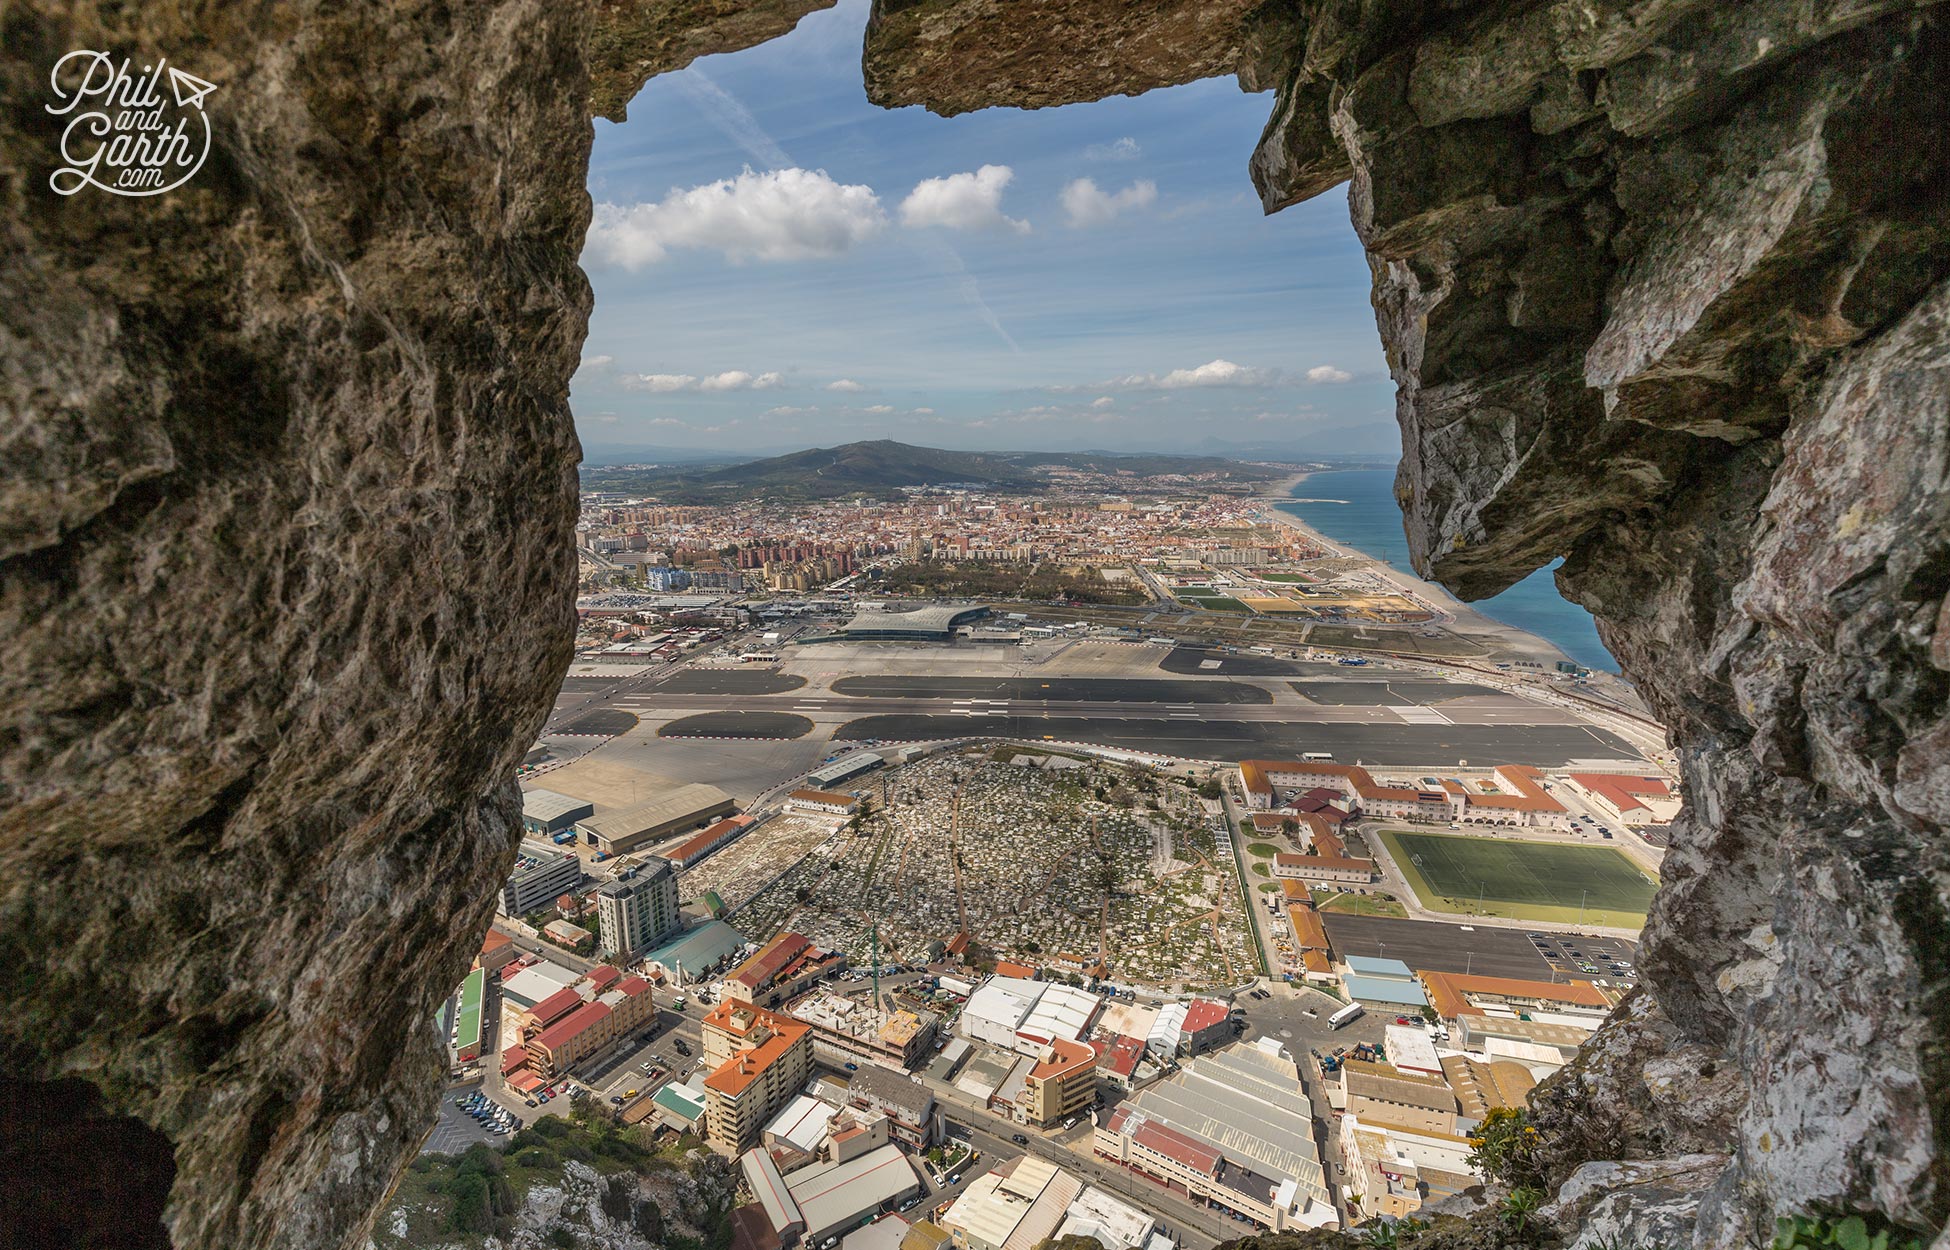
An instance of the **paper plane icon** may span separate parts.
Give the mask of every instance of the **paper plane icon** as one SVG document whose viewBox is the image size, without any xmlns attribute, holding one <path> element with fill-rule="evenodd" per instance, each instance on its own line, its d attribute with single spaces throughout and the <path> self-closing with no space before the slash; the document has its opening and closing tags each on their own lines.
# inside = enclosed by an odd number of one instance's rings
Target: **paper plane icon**
<svg viewBox="0 0 1950 1250">
<path fill-rule="evenodd" d="M 209 93 L 217 89 L 215 85 L 170 65 L 168 72 L 171 86 L 178 106 L 201 108 L 203 98 Z"/>
</svg>

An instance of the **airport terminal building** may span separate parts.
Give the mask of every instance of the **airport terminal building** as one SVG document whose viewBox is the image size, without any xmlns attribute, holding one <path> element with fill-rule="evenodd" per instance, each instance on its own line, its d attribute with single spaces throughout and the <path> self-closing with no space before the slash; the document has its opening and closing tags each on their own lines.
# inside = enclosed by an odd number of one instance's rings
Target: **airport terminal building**
<svg viewBox="0 0 1950 1250">
<path fill-rule="evenodd" d="M 985 604 L 946 603 L 889 604 L 864 605 L 837 631 L 837 635 L 847 641 L 950 641 L 957 630 L 989 617 L 992 611 Z"/>
</svg>

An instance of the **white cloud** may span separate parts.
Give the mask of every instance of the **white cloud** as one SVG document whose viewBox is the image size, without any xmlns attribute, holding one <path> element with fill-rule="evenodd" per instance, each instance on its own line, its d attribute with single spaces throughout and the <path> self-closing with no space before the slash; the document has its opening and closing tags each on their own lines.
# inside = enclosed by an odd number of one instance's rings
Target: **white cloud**
<svg viewBox="0 0 1950 1250">
<path fill-rule="evenodd" d="M 770 417 L 791 417 L 814 414 L 820 410 L 816 407 L 784 406 L 779 406 L 767 410 L 763 415 Z"/>
<path fill-rule="evenodd" d="M 1092 401 L 1091 408 L 1098 410 L 1103 410 L 1111 408 L 1115 402 L 1113 398 L 1109 396 L 1102 396 Z"/>
<path fill-rule="evenodd" d="M 1014 176 L 1010 166 L 983 165 L 978 171 L 924 180 L 916 186 L 898 208 L 902 224 L 909 227 L 936 226 L 957 229 L 1007 228 L 1023 234 L 1031 229 L 1028 222 L 1006 217 L 1001 211 L 1000 202 L 1004 190 Z"/>
<path fill-rule="evenodd" d="M 911 410 L 911 415 L 934 415 L 936 410 L 930 407 L 918 407 Z"/>
<path fill-rule="evenodd" d="M 873 236 L 887 224 L 879 199 L 869 186 L 839 184 L 824 172 L 792 168 L 757 174 L 748 168 L 736 177 L 669 193 L 661 202 L 630 205 L 597 204 L 588 238 L 587 253 L 599 262 L 633 270 L 663 260 L 673 248 L 719 249 L 730 260 L 788 260 L 837 255 Z"/>
<path fill-rule="evenodd" d="M 1291 381 L 1290 377 L 1278 370 L 1246 366 L 1222 359 L 1216 359 L 1195 367 L 1174 369 L 1163 374 L 1135 374 L 1084 385 L 1053 386 L 1047 389 L 1059 392 L 1094 390 L 1150 390 L 1161 391 L 1213 387 L 1266 387 L 1282 385 Z M 1091 406 L 1100 408 L 1108 405 L 1110 396 L 1100 396 Z"/>
<path fill-rule="evenodd" d="M 732 370 L 702 378 L 697 389 L 704 391 L 757 390 L 774 389 L 784 384 L 783 375 L 777 372 L 766 372 L 755 376 L 743 370 Z"/>
<path fill-rule="evenodd" d="M 1079 178 L 1066 185 L 1059 196 L 1072 227 L 1086 227 L 1106 224 L 1127 210 L 1147 207 L 1157 200 L 1156 184 L 1149 180 L 1139 180 L 1115 193 L 1104 192 L 1089 178 Z"/>
<path fill-rule="evenodd" d="M 891 413 L 895 410 L 891 405 L 871 405 L 862 410 L 869 414 L 882 415 Z"/>
<path fill-rule="evenodd" d="M 628 374 L 619 380 L 624 389 L 657 393 L 675 392 L 693 388 L 697 382 L 696 376 L 685 374 Z"/>
<path fill-rule="evenodd" d="M 1244 366 L 1222 359 L 1216 359 L 1194 368 L 1172 370 L 1156 382 L 1163 390 L 1195 387 L 1256 386 L 1264 385 L 1273 379 L 1273 371 Z"/>
<path fill-rule="evenodd" d="M 1309 369 L 1306 374 L 1308 381 L 1317 384 L 1332 384 L 1350 382 L 1353 377 L 1351 373 L 1330 365 L 1320 365 Z"/>
<path fill-rule="evenodd" d="M 1134 137 L 1124 136 L 1111 142 L 1091 145 L 1084 150 L 1085 159 L 1095 161 L 1123 161 L 1135 159 L 1142 154 L 1141 146 Z"/>
<path fill-rule="evenodd" d="M 849 378 L 841 378 L 827 385 L 825 389 L 835 392 L 851 393 L 864 391 L 868 388 L 862 384 Z"/>
<path fill-rule="evenodd" d="M 596 355 L 592 356 L 586 356 L 581 359 L 579 367 L 583 369 L 599 369 L 607 367 L 613 363 L 613 357 L 609 355 Z"/>
<path fill-rule="evenodd" d="M 755 375 L 744 370 L 731 370 L 699 378 L 689 374 L 635 374 L 622 376 L 618 383 L 626 390 L 665 393 L 685 391 L 714 392 L 775 389 L 786 384 L 783 375 L 775 370 Z"/>
</svg>

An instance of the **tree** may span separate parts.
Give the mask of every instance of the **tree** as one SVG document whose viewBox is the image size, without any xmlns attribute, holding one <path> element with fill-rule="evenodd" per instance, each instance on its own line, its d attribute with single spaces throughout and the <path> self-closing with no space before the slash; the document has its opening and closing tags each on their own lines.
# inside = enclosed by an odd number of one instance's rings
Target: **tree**
<svg viewBox="0 0 1950 1250">
<path fill-rule="evenodd" d="M 492 1231 L 493 1221 L 487 1178 L 478 1173 L 469 1172 L 458 1175 L 449 1187 L 454 1203 L 451 1214 L 452 1227 L 458 1232 L 484 1234 Z"/>
</svg>

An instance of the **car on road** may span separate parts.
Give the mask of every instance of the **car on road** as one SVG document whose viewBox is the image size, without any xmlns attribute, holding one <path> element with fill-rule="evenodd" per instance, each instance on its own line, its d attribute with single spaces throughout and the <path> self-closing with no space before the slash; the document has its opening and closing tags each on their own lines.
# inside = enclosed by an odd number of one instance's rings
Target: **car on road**
<svg viewBox="0 0 1950 1250">
<path fill-rule="evenodd" d="M 845 1070 L 851 1072 L 857 1072 L 859 1069 L 857 1063 L 849 1062 L 844 1065 Z"/>
<path fill-rule="evenodd" d="M 1016 1133 L 1011 1135 L 1011 1140 L 1016 1144 L 1024 1146 L 1028 1145 L 1029 1139 L 1023 1133 Z"/>
<path fill-rule="evenodd" d="M 621 1105 L 624 1101 L 623 1097 L 618 1095 L 613 1095 L 609 1097 L 609 1102 L 615 1105 Z"/>
<path fill-rule="evenodd" d="M 1403 1016 L 1397 1016 L 1395 1019 L 1395 1024 L 1403 1026 L 1407 1026 L 1411 1024 L 1410 1018 Z"/>
</svg>

